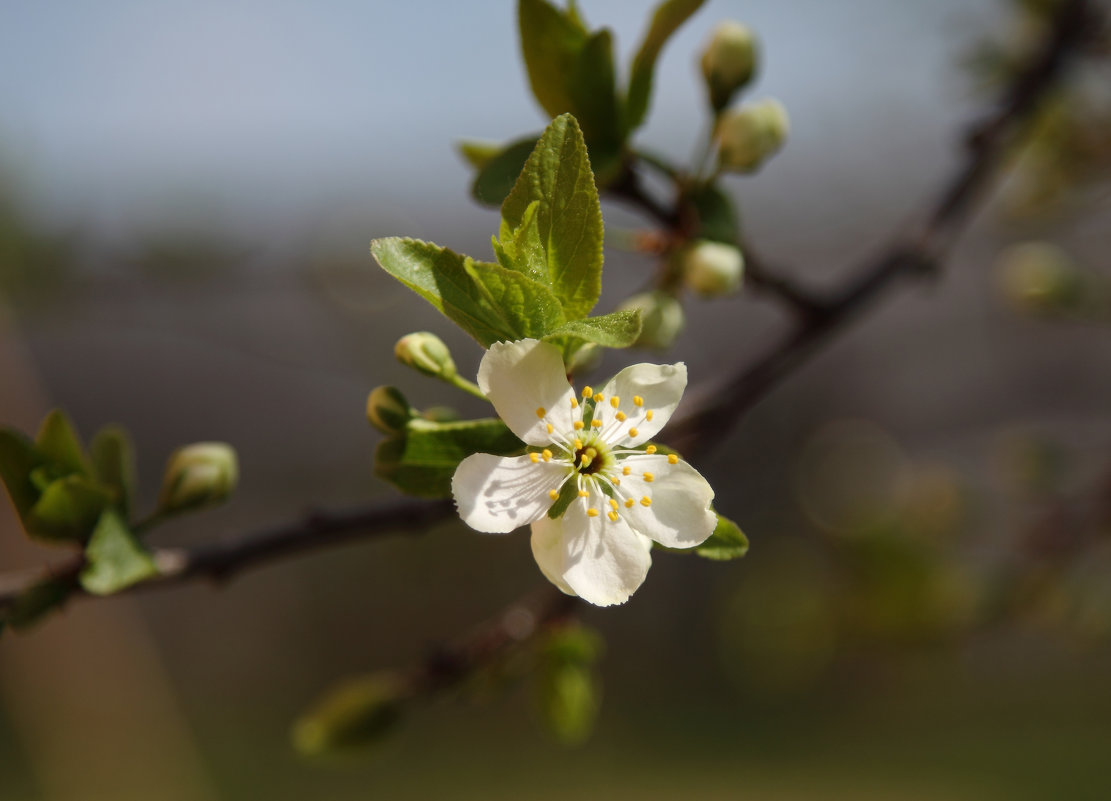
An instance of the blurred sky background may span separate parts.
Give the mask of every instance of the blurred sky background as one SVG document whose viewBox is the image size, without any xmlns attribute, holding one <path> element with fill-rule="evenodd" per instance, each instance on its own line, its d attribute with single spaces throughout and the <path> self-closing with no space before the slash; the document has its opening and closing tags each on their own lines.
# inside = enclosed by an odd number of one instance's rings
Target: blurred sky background
<svg viewBox="0 0 1111 801">
<path fill-rule="evenodd" d="M 288 744 L 289 724 L 330 683 L 363 671 L 407 664 L 540 581 L 524 535 L 489 539 L 448 524 L 421 538 L 370 543 L 265 568 L 222 587 L 198 586 L 72 607 L 27 636 L 0 640 L 0 800 L 475 798 L 1043 799 L 1106 799 L 1111 690 L 1105 682 L 1111 598 L 1075 624 L 1072 589 L 1106 585 L 1107 547 L 1028 621 L 982 629 L 982 575 L 1021 561 L 1008 544 L 1063 496 L 1083 494 L 1107 467 L 1111 375 L 1106 327 L 1020 317 L 1001 298 L 993 266 L 1001 249 L 1019 239 L 1048 237 L 1106 272 L 1106 192 L 1095 206 L 1019 223 L 992 209 L 979 216 L 939 281 L 901 290 L 767 398 L 700 467 L 754 544 L 748 558 L 725 566 L 662 554 L 629 606 L 585 616 L 607 636 L 602 724 L 588 745 L 566 752 L 537 732 L 526 686 L 481 703 L 438 701 L 421 710 L 397 740 L 369 759 L 322 765 L 299 759 Z M 514 2 L 0 1 L 0 186 L 31 231 L 69 243 L 67 272 L 44 293 L 0 297 L 0 422 L 31 430 L 50 406 L 64 406 L 87 437 L 104 422 L 123 422 L 137 439 L 142 497 L 152 503 L 165 455 L 184 442 L 222 438 L 240 449 L 242 488 L 231 505 L 159 530 L 159 543 L 198 543 L 299 515 L 315 504 L 353 504 L 393 495 L 371 475 L 376 434 L 362 419 L 368 390 L 397 383 L 419 407 L 446 400 L 441 388 L 393 362 L 393 341 L 416 328 L 442 334 L 465 373 L 477 367 L 480 350 L 370 262 L 366 246 L 373 236 L 414 235 L 486 259 L 498 215 L 469 200 L 470 171 L 453 149 L 460 138 L 508 141 L 544 127 L 519 58 Z M 959 63 L 980 38 L 1005 29 L 1007 6 L 995 0 L 710 1 L 665 48 L 641 145 L 687 160 L 706 124 L 696 54 L 717 20 L 739 18 L 760 33 L 764 65 L 750 97 L 777 96 L 790 111 L 789 145 L 756 177 L 727 180 L 754 243 L 816 286 L 830 286 L 910 220 L 958 163 L 961 129 L 982 107 Z M 785 319 L 771 302 L 747 297 L 688 305 L 689 325 L 670 357 L 687 361 L 695 384 L 770 346 Z M 625 64 L 651 11 L 644 0 L 584 0 L 586 20 L 614 27 Z M 607 247 L 603 312 L 645 282 L 645 259 Z M 41 550 L 24 544 L 7 504 L 0 508 L 0 569 L 41 565 Z M 1054 492 L 1033 492 L 1013 475 L 1046 458 L 1069 465 Z M 645 222 L 621 207 L 605 205 L 606 225 L 631 229 Z M 478 415 L 483 406 L 464 397 L 458 408 Z"/>
</svg>

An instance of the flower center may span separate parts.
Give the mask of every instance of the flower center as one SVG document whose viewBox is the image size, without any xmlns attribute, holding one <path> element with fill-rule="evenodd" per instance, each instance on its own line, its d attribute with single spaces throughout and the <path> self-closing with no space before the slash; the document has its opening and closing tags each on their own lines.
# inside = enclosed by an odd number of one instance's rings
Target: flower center
<svg viewBox="0 0 1111 801">
<path fill-rule="evenodd" d="M 611 456 L 607 447 L 595 438 L 575 450 L 574 455 L 574 467 L 581 475 L 593 475 L 601 471 L 611 463 Z"/>
</svg>

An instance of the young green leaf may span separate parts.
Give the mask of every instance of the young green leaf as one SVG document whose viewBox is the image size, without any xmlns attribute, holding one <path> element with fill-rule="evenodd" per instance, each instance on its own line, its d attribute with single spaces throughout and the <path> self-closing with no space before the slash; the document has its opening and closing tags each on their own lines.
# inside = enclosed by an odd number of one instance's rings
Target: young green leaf
<svg viewBox="0 0 1111 801">
<path fill-rule="evenodd" d="M 104 510 L 114 502 L 113 491 L 80 474 L 70 474 L 49 484 L 24 518 L 24 524 L 27 534 L 33 539 L 45 541 L 86 541 Z"/>
<path fill-rule="evenodd" d="M 600 204 L 585 144 L 577 122 L 568 114 L 554 119 L 541 137 L 503 206 L 499 237 L 504 248 L 528 221 L 526 215 L 535 213 L 535 234 L 529 232 L 529 242 L 534 235 L 543 250 L 546 266 L 545 276 L 534 258 L 515 263 L 516 268 L 550 287 L 561 303 L 568 319 L 582 318 L 594 307 L 601 290 L 603 225 Z"/>
<path fill-rule="evenodd" d="M 639 310 L 617 311 L 603 316 L 573 320 L 563 325 L 544 338 L 550 341 L 563 338 L 575 338 L 611 348 L 625 348 L 635 343 L 641 331 L 641 315 Z"/>
<path fill-rule="evenodd" d="M 718 522 L 710 538 L 695 549 L 696 554 L 704 558 L 719 561 L 727 561 L 745 556 L 749 548 L 749 543 L 746 536 L 734 522 L 718 514 Z"/>
<path fill-rule="evenodd" d="M 14 630 L 20 630 L 31 626 L 49 612 L 61 607 L 76 587 L 72 577 L 59 576 L 43 579 L 22 592 L 8 607 L 0 612 L 0 629 L 10 626 Z"/>
<path fill-rule="evenodd" d="M 102 514 L 85 550 L 86 564 L 80 575 L 80 581 L 83 588 L 92 594 L 105 595 L 113 594 L 127 587 L 157 575 L 158 571 L 149 554 L 138 541 L 116 511 L 109 509 Z"/>
<path fill-rule="evenodd" d="M 36 448 L 47 459 L 71 471 L 87 475 L 91 472 L 79 439 L 68 417 L 58 408 L 49 413 L 43 422 L 36 439 Z"/>
<path fill-rule="evenodd" d="M 698 222 L 695 237 L 738 246 L 740 234 L 737 213 L 730 196 L 713 184 L 697 188 L 689 194 L 688 199 L 696 211 Z"/>
<path fill-rule="evenodd" d="M 621 110 L 617 97 L 612 35 L 608 29 L 602 29 L 591 34 L 577 55 L 573 68 L 567 77 L 571 106 L 565 110 L 574 114 L 581 126 L 585 140 L 589 143 L 592 156 L 596 156 L 601 152 L 615 153 L 621 150 L 623 139 Z"/>
<path fill-rule="evenodd" d="M 377 673 L 348 681 L 332 690 L 296 723 L 293 730 L 294 747 L 305 756 L 317 756 L 347 751 L 373 745 L 391 733 L 400 721 L 407 692 L 404 682 L 391 673 Z"/>
<path fill-rule="evenodd" d="M 504 146 L 496 143 L 476 140 L 462 140 L 457 143 L 457 148 L 460 154 L 467 163 L 477 170 L 481 170 L 485 166 L 504 149 Z"/>
<path fill-rule="evenodd" d="M 662 48 L 673 33 L 692 15 L 700 8 L 705 0 L 665 0 L 655 11 L 648 31 L 633 61 L 626 103 L 626 131 L 631 132 L 642 124 L 650 104 L 655 65 Z"/>
<path fill-rule="evenodd" d="M 498 264 L 478 262 L 467 257 L 464 268 L 484 298 L 500 319 L 503 330 L 508 331 L 509 335 L 501 339 L 519 339 L 531 337 L 542 337 L 564 324 L 564 313 L 559 301 L 545 285 L 521 273 L 504 267 Z"/>
<path fill-rule="evenodd" d="M 134 467 L 133 449 L 127 433 L 123 428 L 116 426 L 106 426 L 95 435 L 89 448 L 95 476 L 100 483 L 112 488 L 117 494 L 116 506 L 126 520 L 129 514 L 134 491 L 135 472 Z"/>
<path fill-rule="evenodd" d="M 530 136 L 514 142 L 502 148 L 479 167 L 471 188 L 472 196 L 480 203 L 497 206 L 503 203 L 524 167 L 538 140 L 539 136 Z"/>
<path fill-rule="evenodd" d="M 42 464 L 44 460 L 30 440 L 18 431 L 8 428 L 0 428 L 0 477 L 5 485 L 12 502 L 21 519 L 25 517 L 37 500 L 40 493 L 31 480 L 32 471 Z"/>
<path fill-rule="evenodd" d="M 558 8 L 545 0 L 518 0 L 518 19 L 522 50 L 533 94 L 551 117 L 573 110 L 573 102 L 567 87 L 567 79 L 575 67 L 580 52 L 588 39 L 588 32 L 576 13 Z"/>
<path fill-rule="evenodd" d="M 451 479 L 459 463 L 469 455 L 480 452 L 501 455 L 521 454 L 524 446 L 499 419 L 485 419 L 446 423 L 436 423 L 418 418 L 409 421 L 404 433 L 382 442 L 377 449 L 374 473 L 407 494 L 431 498 L 451 497 Z"/>
</svg>

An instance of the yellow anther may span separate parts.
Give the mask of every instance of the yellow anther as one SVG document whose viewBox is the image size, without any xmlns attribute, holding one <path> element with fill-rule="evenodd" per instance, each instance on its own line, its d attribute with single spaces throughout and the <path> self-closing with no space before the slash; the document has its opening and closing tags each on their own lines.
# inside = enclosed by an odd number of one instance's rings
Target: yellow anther
<svg viewBox="0 0 1111 801">
<path fill-rule="evenodd" d="M 648 445 L 646 448 L 646 453 L 650 455 L 656 453 L 658 449 L 655 445 Z"/>
<path fill-rule="evenodd" d="M 631 474 L 631 467 L 627 466 L 624 466 L 622 470 L 622 474 L 627 476 Z"/>
<path fill-rule="evenodd" d="M 536 411 L 538 418 L 543 418 L 546 413 L 546 409 L 543 407 L 538 407 Z"/>
<path fill-rule="evenodd" d="M 601 403 L 604 399 L 604 395 L 601 393 L 597 393 L 593 395 L 593 400 L 597 403 Z"/>
<path fill-rule="evenodd" d="M 535 464 L 540 460 L 540 454 L 536 453 L 537 452 L 533 452 L 529 454 L 530 461 Z"/>
<path fill-rule="evenodd" d="M 643 496 L 640 501 L 641 505 L 647 507 L 651 506 L 651 499 L 647 496 Z"/>
<path fill-rule="evenodd" d="M 618 508 L 618 504 L 616 500 L 609 498 L 608 502 L 612 509 L 616 510 Z"/>
<path fill-rule="evenodd" d="M 607 514 L 609 518 L 612 522 L 616 522 L 619 520 L 619 516 L 617 512 L 612 511 Z"/>
<path fill-rule="evenodd" d="M 623 422 L 627 419 L 627 415 L 621 411 L 617 411 L 615 415 L 616 418 L 619 422 Z"/>
<path fill-rule="evenodd" d="M 576 450 L 582 449 L 583 445 L 582 440 L 576 437 L 573 441 L 573 445 Z"/>
<path fill-rule="evenodd" d="M 593 397 L 593 389 L 589 386 L 583 387 L 582 394 L 583 399 L 588 399 Z"/>
<path fill-rule="evenodd" d="M 642 396 L 634 396 L 633 402 L 635 406 L 639 407 L 643 406 L 644 402 Z"/>
<path fill-rule="evenodd" d="M 638 436 L 638 431 L 635 427 L 631 427 L 629 430 L 629 436 L 634 437 Z"/>
<path fill-rule="evenodd" d="M 546 426 L 547 432 L 548 434 L 552 434 L 554 430 L 554 429 L 552 424 L 548 423 Z"/>
<path fill-rule="evenodd" d="M 653 412 L 652 410 L 648 410 L 645 414 L 645 419 L 650 422 L 653 418 Z"/>
<path fill-rule="evenodd" d="M 634 506 L 635 502 L 633 498 L 628 498 L 625 502 L 625 504 L 626 508 L 630 508 Z"/>
<path fill-rule="evenodd" d="M 654 475 L 650 472 L 644 472 L 643 477 L 645 481 L 650 483 L 654 481 Z"/>
<path fill-rule="evenodd" d="M 614 395 L 610 397 L 610 404 L 613 408 L 617 408 L 619 404 L 620 400 L 619 396 Z"/>
<path fill-rule="evenodd" d="M 668 463 L 672 465 L 677 464 L 678 460 L 678 456 L 673 453 L 668 455 L 667 460 L 668 458 Z"/>
<path fill-rule="evenodd" d="M 589 497 L 589 492 L 586 490 L 579 490 L 578 493 L 579 497 Z"/>
<path fill-rule="evenodd" d="M 553 489 L 548 492 L 550 498 L 553 500 L 557 500 L 560 494 L 558 490 Z"/>
<path fill-rule="evenodd" d="M 577 399 L 576 398 L 572 396 L 570 399 L 571 406 L 574 410 L 574 408 L 578 408 L 579 404 Z"/>
<path fill-rule="evenodd" d="M 599 511 L 594 508 L 587 508 L 587 515 L 590 517 L 596 517 L 599 515 Z"/>
<path fill-rule="evenodd" d="M 546 462 L 550 461 L 553 457 L 552 452 L 548 449 L 544 449 L 541 454 L 544 461 Z"/>
<path fill-rule="evenodd" d="M 576 431 L 584 429 L 584 424 L 581 420 L 573 421 L 573 426 Z"/>
<path fill-rule="evenodd" d="M 591 423 L 591 426 L 595 428 L 599 428 L 603 426 L 603 421 L 598 418 L 594 418 Z"/>
<path fill-rule="evenodd" d="M 611 480 L 614 485 L 620 485 L 620 479 L 614 476 Z"/>
</svg>

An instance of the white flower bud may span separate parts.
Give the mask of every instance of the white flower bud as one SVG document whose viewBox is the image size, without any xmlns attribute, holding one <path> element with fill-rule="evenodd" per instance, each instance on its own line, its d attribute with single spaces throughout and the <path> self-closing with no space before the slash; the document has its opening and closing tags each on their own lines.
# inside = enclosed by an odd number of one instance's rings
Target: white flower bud
<svg viewBox="0 0 1111 801">
<path fill-rule="evenodd" d="M 636 344 L 641 347 L 664 349 L 670 347 L 684 326 L 684 313 L 680 302 L 668 293 L 655 291 L 637 294 L 624 301 L 620 306 L 619 310 L 632 310 L 639 309 L 641 313 L 642 328 Z"/>
<path fill-rule="evenodd" d="M 238 468 L 236 452 L 229 444 L 217 442 L 203 442 L 189 445 L 176 450 L 167 462 L 158 503 L 158 513 L 167 514 L 219 503 L 225 500 L 235 488 L 238 480 Z"/>
<path fill-rule="evenodd" d="M 414 412 L 403 394 L 393 386 L 380 386 L 371 391 L 367 399 L 366 410 L 368 421 L 382 432 L 388 434 L 399 433 L 405 430 L 407 422 L 414 416 Z"/>
<path fill-rule="evenodd" d="M 727 294 L 737 290 L 741 283 L 744 264 L 743 257 L 739 249 L 731 245 L 704 240 L 700 240 L 690 244 L 682 253 L 682 266 L 684 282 L 691 289 L 704 296 L 715 296 Z"/>
<path fill-rule="evenodd" d="M 733 21 L 723 21 L 716 26 L 701 56 L 701 68 L 708 89 L 711 105 L 715 112 L 719 112 L 727 106 L 737 92 L 750 82 L 756 70 L 758 54 L 757 40 L 753 32 L 746 25 Z"/>
<path fill-rule="evenodd" d="M 434 334 L 427 332 L 416 332 L 402 338 L 395 344 L 395 355 L 400 362 L 428 375 L 448 379 L 454 377 L 457 371 L 449 350 L 442 340 Z"/>
<path fill-rule="evenodd" d="M 789 124 L 787 113 L 783 105 L 775 99 L 766 99 L 744 105 L 739 109 L 722 114 L 715 132 L 719 146 L 719 163 L 721 168 L 728 171 L 753 172 L 782 147 L 788 134 Z"/>
</svg>

